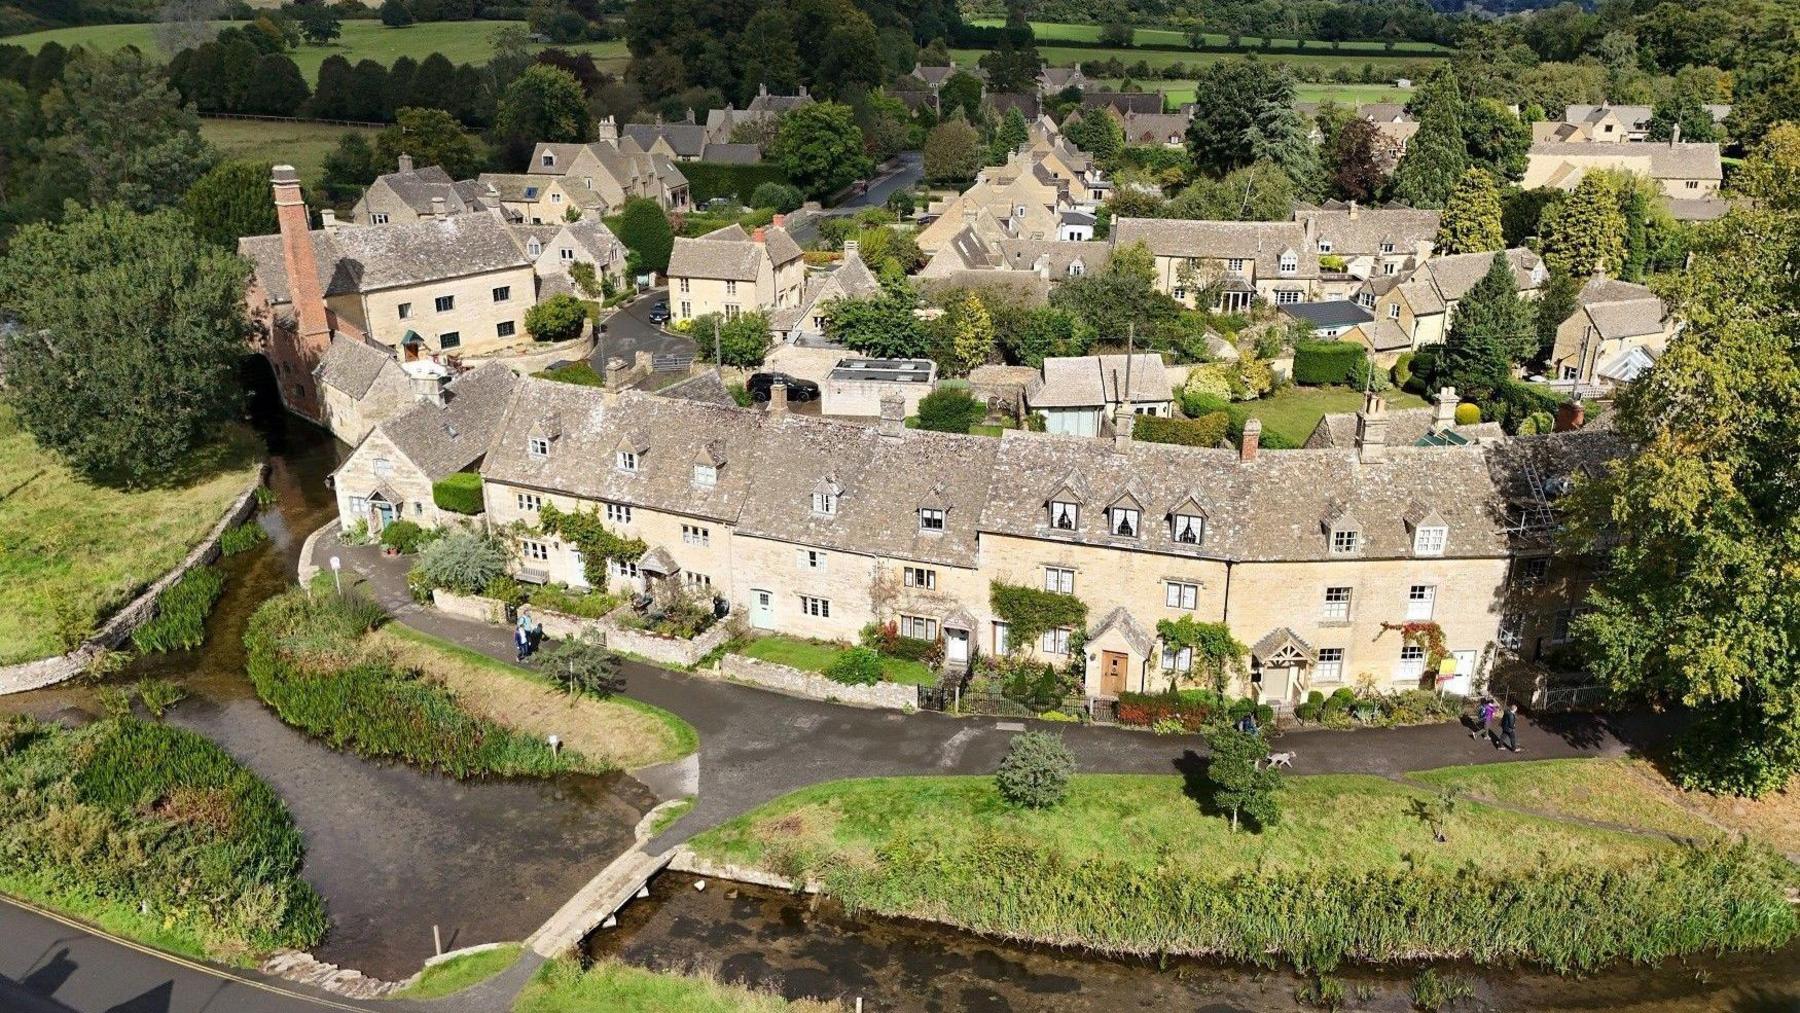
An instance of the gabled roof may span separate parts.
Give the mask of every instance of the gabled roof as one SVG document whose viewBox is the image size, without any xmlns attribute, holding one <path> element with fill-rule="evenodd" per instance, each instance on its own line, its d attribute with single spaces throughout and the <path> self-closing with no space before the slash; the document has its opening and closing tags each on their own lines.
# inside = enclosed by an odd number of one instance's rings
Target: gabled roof
<svg viewBox="0 0 1800 1013">
<path fill-rule="evenodd" d="M 469 466 L 487 453 L 518 381 L 508 368 L 491 362 L 451 380 L 444 390 L 445 405 L 422 404 L 376 427 L 433 482 Z"/>
<path fill-rule="evenodd" d="M 1143 242 L 1155 256 L 1217 259 L 1240 258 L 1255 261 L 1257 278 L 1263 280 L 1317 278 L 1319 271 L 1317 253 L 1308 250 L 1303 225 L 1297 222 L 1254 222 L 1129 218 L 1119 218 L 1113 223 L 1112 234 L 1115 247 Z M 1296 272 L 1281 274 L 1278 269 L 1278 257 L 1283 250 L 1296 251 L 1299 263 Z"/>
<path fill-rule="evenodd" d="M 1722 165 L 1720 147 L 1718 143 L 1666 142 L 1649 141 L 1608 143 L 1553 141 L 1541 141 L 1532 144 L 1528 150 L 1529 156 L 1535 158 L 1561 158 L 1614 161 L 1627 164 L 1647 164 L 1647 173 L 1654 179 L 1687 179 L 1722 180 Z"/>
<path fill-rule="evenodd" d="M 1596 276 L 1585 283 L 1578 296 L 1578 304 L 1584 308 L 1602 338 L 1613 339 L 1659 334 L 1665 330 L 1667 313 L 1663 302 L 1646 286 Z"/>
<path fill-rule="evenodd" d="M 1043 383 L 1027 394 L 1031 408 L 1064 407 L 1096 407 L 1118 403 L 1129 372 L 1129 399 L 1135 403 L 1164 402 L 1171 400 L 1172 392 L 1161 354 L 1153 353 L 1119 354 L 1045 358 L 1043 365 Z"/>
<path fill-rule="evenodd" d="M 316 369 L 316 376 L 320 384 L 340 391 L 358 401 L 366 395 L 384 368 L 399 368 L 390 352 L 355 338 L 335 336 Z"/>
<path fill-rule="evenodd" d="M 1362 207 L 1337 209 L 1302 206 L 1295 209 L 1293 216 L 1296 221 L 1313 220 L 1315 241 L 1322 245 L 1329 243 L 1331 255 L 1345 257 L 1380 255 L 1382 243 L 1393 243 L 1395 253 L 1411 253 L 1419 243 L 1433 243 L 1439 228 L 1442 213 L 1432 210 Z"/>
<path fill-rule="evenodd" d="M 326 296 L 383 290 L 531 265 L 506 222 L 493 213 L 472 213 L 371 226 L 340 225 L 334 230 L 318 230 L 311 233 L 322 288 Z M 256 276 L 273 303 L 290 302 L 284 252 L 280 234 L 241 238 L 238 251 L 252 261 Z"/>
<path fill-rule="evenodd" d="M 1114 607 L 1088 634 L 1088 640 L 1096 640 L 1115 629 L 1137 653 L 1148 658 L 1155 647 L 1156 638 L 1143 628 L 1129 611 L 1122 607 Z"/>
</svg>

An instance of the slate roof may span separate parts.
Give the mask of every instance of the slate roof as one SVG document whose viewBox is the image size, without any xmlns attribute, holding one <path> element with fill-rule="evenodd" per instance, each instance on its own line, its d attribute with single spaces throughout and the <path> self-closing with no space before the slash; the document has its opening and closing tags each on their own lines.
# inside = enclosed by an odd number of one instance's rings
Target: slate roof
<svg viewBox="0 0 1800 1013">
<path fill-rule="evenodd" d="M 678 237 L 674 243 L 667 272 L 669 276 L 745 281 L 756 281 L 761 260 L 766 255 L 777 267 L 802 256 L 799 247 L 783 228 L 771 226 L 764 229 L 764 242 L 758 245 L 740 225 L 732 224 L 696 238 Z"/>
<path fill-rule="evenodd" d="M 434 212 L 433 198 L 442 198 L 446 214 L 458 214 L 492 209 L 493 205 L 488 202 L 485 187 L 475 181 L 454 181 L 440 166 L 428 166 L 416 170 L 398 171 L 378 176 L 373 185 L 383 185 L 416 214 L 425 215 Z"/>
<path fill-rule="evenodd" d="M 1647 130 L 1654 113 L 1653 107 L 1648 105 L 1601 105 L 1571 104 L 1566 107 L 1564 123 L 1599 122 L 1610 110 L 1630 129 L 1639 131 Z M 1722 123 L 1731 111 L 1731 104 L 1703 104 L 1715 123 Z"/>
<path fill-rule="evenodd" d="M 920 289 L 929 294 L 958 289 L 989 290 L 1020 301 L 1023 306 L 1042 306 L 1047 304 L 1051 283 L 1034 272 L 1006 271 L 987 269 L 954 269 L 930 276 L 916 276 Z"/>
<path fill-rule="evenodd" d="M 984 101 L 997 118 L 1004 118 L 1010 110 L 1017 109 L 1028 123 L 1036 119 L 1042 112 L 1040 95 L 1036 92 L 1018 93 L 1008 93 L 990 92 L 984 96 Z"/>
<path fill-rule="evenodd" d="M 1611 158 L 1627 161 L 1648 158 L 1649 175 L 1656 179 L 1687 179 L 1722 180 L 1722 165 L 1719 145 L 1715 143 L 1622 142 L 1597 144 L 1592 142 L 1541 141 L 1532 144 L 1528 150 L 1529 156 L 1538 158 L 1581 157 L 1586 159 Z"/>
<path fill-rule="evenodd" d="M 318 230 L 311 233 L 321 284 L 327 296 L 401 287 L 531 265 L 507 223 L 494 214 L 475 213 L 374 226 L 340 226 L 334 231 Z M 285 262 L 280 234 L 241 238 L 238 251 L 249 258 L 271 302 L 290 302 Z"/>
<path fill-rule="evenodd" d="M 320 384 L 331 387 L 359 400 L 366 395 L 382 370 L 394 363 L 392 353 L 358 339 L 339 336 L 334 338 L 316 368 L 315 374 Z"/>
<path fill-rule="evenodd" d="M 1306 321 L 1317 328 L 1332 328 L 1366 324 L 1373 320 L 1373 313 L 1349 300 L 1337 299 L 1283 305 L 1278 307 L 1283 312 L 1298 319 Z"/>
<path fill-rule="evenodd" d="M 1494 252 L 1480 252 L 1436 257 L 1422 264 L 1414 274 L 1415 279 L 1422 274 L 1430 283 L 1437 299 L 1446 302 L 1459 301 L 1491 268 Z M 1536 290 L 1547 278 L 1547 272 L 1537 254 L 1523 247 L 1506 250 L 1520 291 Z M 1415 312 L 1421 311 L 1415 303 Z"/>
<path fill-rule="evenodd" d="M 1357 107 L 1356 115 L 1374 122 L 1408 122 L 1414 119 L 1407 111 L 1404 103 L 1385 103 L 1377 102 L 1363 104 Z"/>
<path fill-rule="evenodd" d="M 1679 221 L 1711 221 L 1722 217 L 1731 210 L 1733 205 L 1729 199 L 1715 196 L 1696 198 L 1663 198 L 1663 204 L 1673 218 Z"/>
<path fill-rule="evenodd" d="M 445 388 L 445 405 L 422 404 L 378 427 L 409 460 L 432 482 L 466 468 L 487 453 L 518 381 L 511 371 L 498 363 L 489 363 L 453 379 Z"/>
<path fill-rule="evenodd" d="M 623 135 L 631 137 L 647 152 L 659 138 L 665 140 L 678 156 L 698 159 L 706 147 L 706 127 L 693 123 L 676 123 L 648 124 L 630 123 L 620 128 Z"/>
<path fill-rule="evenodd" d="M 1578 304 L 1585 309 L 1602 337 L 1609 339 L 1659 334 L 1665 329 L 1666 308 L 1654 292 L 1645 286 L 1596 276 L 1585 283 L 1578 296 Z"/>
<path fill-rule="evenodd" d="M 1041 262 L 1047 267 L 1050 277 L 1056 279 L 1067 277 L 1070 265 L 1079 260 L 1085 272 L 1092 273 L 1104 268 L 1110 259 L 1112 248 L 1110 243 L 1103 241 L 1071 241 L 1057 240 L 1003 239 L 995 243 L 993 253 L 998 265 L 1009 270 L 1036 271 Z"/>
<path fill-rule="evenodd" d="M 660 396 L 735 408 L 736 402 L 717 370 L 709 370 L 655 392 Z"/>
<path fill-rule="evenodd" d="M 1431 431 L 1436 409 L 1428 408 L 1388 409 L 1387 414 L 1386 442 L 1389 447 L 1414 445 Z M 1308 449 L 1352 449 L 1356 446 L 1357 412 L 1337 412 L 1324 414 L 1305 444 Z M 1483 422 L 1471 425 L 1453 425 L 1448 429 L 1470 440 L 1503 438 L 1504 430 L 1496 422 Z"/>
<path fill-rule="evenodd" d="M 1129 358 L 1129 399 L 1135 403 L 1170 401 L 1172 394 L 1162 356 L 1153 353 L 1117 354 L 1045 358 L 1042 369 L 1043 381 L 1029 393 L 1032 408 L 1101 406 L 1120 403 L 1119 393 L 1126 380 L 1127 362 Z"/>
<path fill-rule="evenodd" d="M 1121 115 L 1132 113 L 1161 113 L 1163 109 L 1163 95 L 1159 92 L 1132 93 L 1089 91 L 1083 93 L 1081 105 L 1083 109 L 1109 108 Z"/>
<path fill-rule="evenodd" d="M 1297 222 L 1252 222 L 1130 218 L 1119 218 L 1112 225 L 1113 242 L 1117 247 L 1142 242 L 1157 256 L 1219 259 L 1240 258 L 1255 261 L 1257 280 L 1304 279 L 1319 277 L 1318 254 L 1307 245 L 1303 226 Z M 1278 271 L 1278 258 L 1284 250 L 1298 254 L 1298 270 L 1284 275 Z"/>
<path fill-rule="evenodd" d="M 1184 137 L 1190 121 L 1188 117 L 1178 113 L 1148 112 L 1131 111 L 1123 116 L 1123 133 L 1127 143 L 1167 143 L 1172 136 L 1178 140 Z"/>
<path fill-rule="evenodd" d="M 1298 207 L 1293 216 L 1296 221 L 1313 220 L 1315 241 L 1330 243 L 1330 255 L 1345 257 L 1380 255 L 1382 243 L 1393 243 L 1395 253 L 1411 253 L 1420 242 L 1429 243 L 1435 241 L 1441 218 L 1439 211 L 1404 208 L 1368 208 L 1345 209 Z"/>
<path fill-rule="evenodd" d="M 762 152 L 759 145 L 752 143 L 713 142 L 706 145 L 701 156 L 702 161 L 715 164 L 759 164 L 762 160 Z"/>
</svg>

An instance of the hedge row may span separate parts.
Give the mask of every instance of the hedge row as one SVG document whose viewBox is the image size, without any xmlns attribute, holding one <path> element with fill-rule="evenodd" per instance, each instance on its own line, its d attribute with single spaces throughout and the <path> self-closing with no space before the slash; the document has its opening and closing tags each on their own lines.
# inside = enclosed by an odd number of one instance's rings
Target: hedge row
<svg viewBox="0 0 1800 1013">
<path fill-rule="evenodd" d="M 1350 341 L 1301 341 L 1295 347 L 1293 378 L 1295 383 L 1305 385 L 1355 385 L 1368 369 L 1366 352 L 1363 346 Z"/>
<path fill-rule="evenodd" d="M 1119 724 L 1148 727 L 1168 718 L 1178 719 L 1187 731 L 1199 731 L 1212 712 L 1212 708 L 1207 704 L 1166 693 L 1147 694 L 1126 692 L 1120 694 L 1114 711 Z"/>
<path fill-rule="evenodd" d="M 678 166 L 689 183 L 691 201 L 698 205 L 718 196 L 731 197 L 735 195 L 740 203 L 747 202 L 758 185 L 768 182 L 791 185 L 790 181 L 780 167 L 772 163 L 736 164 L 698 162 L 683 162 Z"/>
<path fill-rule="evenodd" d="M 1193 419 L 1178 419 L 1144 415 L 1137 416 L 1133 422 L 1132 435 L 1134 439 L 1145 442 L 1201 447 L 1214 447 L 1226 438 L 1230 425 L 1230 414 L 1225 411 L 1215 411 Z"/>
<path fill-rule="evenodd" d="M 440 509 L 459 514 L 474 515 L 484 513 L 484 501 L 481 475 L 473 472 L 458 472 L 447 476 L 433 484 L 433 499 L 436 506 Z"/>
</svg>

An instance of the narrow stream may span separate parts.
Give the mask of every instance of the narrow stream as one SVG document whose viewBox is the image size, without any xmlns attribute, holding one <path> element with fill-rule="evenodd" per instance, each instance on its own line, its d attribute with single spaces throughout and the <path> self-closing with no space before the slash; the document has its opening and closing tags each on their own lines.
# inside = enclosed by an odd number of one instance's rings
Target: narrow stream
<svg viewBox="0 0 1800 1013">
<path fill-rule="evenodd" d="M 616 928 L 597 930 L 584 945 L 588 958 L 612 957 L 658 970 L 704 969 L 794 998 L 862 1001 L 867 1011 L 1049 1011 L 1089 1013 L 1131 1009 L 1258 1013 L 1302 1009 L 1295 996 L 1306 980 L 1286 970 L 1267 970 L 1216 961 L 1176 959 L 1161 967 L 1146 961 L 1115 960 L 1077 951 L 1009 944 L 926 923 L 848 915 L 835 903 L 759 887 L 710 880 L 698 891 L 692 876 L 667 872 L 652 884 L 650 899 L 627 904 Z M 1583 1011 L 1781 1013 L 1800 1011 L 1800 944 L 1777 953 L 1752 953 L 1666 962 L 1658 967 L 1622 966 L 1588 977 L 1563 977 L 1526 969 L 1438 963 L 1438 974 L 1463 976 L 1473 986 L 1474 998 L 1455 1009 L 1557 1013 Z M 1412 1009 L 1408 990 L 1418 967 L 1345 967 L 1334 974 L 1346 984 L 1348 1010 L 1400 1013 Z"/>
<path fill-rule="evenodd" d="M 270 445 L 270 483 L 278 504 L 258 517 L 271 539 L 258 548 L 220 562 L 228 580 L 201 650 L 141 657 L 117 681 L 154 677 L 180 682 L 189 693 L 164 719 L 208 736 L 258 773 L 282 795 L 307 841 L 306 877 L 325 897 L 332 927 L 314 955 L 384 980 L 406 977 L 433 953 L 435 925 L 446 949 L 525 937 L 633 840 L 633 827 L 656 801 L 642 785 L 626 776 L 464 782 L 334 751 L 285 725 L 259 701 L 245 675 L 242 635 L 249 617 L 264 600 L 290 587 L 305 536 L 332 518 L 336 506 L 325 479 L 349 450 L 321 431 L 285 416 L 263 414 L 258 421 Z M 0 710 L 76 721 L 100 711 L 93 686 L 78 683 L 0 699 Z"/>
</svg>

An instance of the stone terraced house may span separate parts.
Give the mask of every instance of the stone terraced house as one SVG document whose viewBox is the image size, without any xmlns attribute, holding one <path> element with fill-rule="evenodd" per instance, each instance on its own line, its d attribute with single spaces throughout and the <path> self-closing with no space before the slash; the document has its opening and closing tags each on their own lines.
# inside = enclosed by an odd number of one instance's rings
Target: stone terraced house
<svg viewBox="0 0 1800 1013">
<path fill-rule="evenodd" d="M 1303 450 L 1262 452 L 1253 422 L 1240 450 L 1136 443 L 1125 424 L 1112 440 L 1014 432 L 997 439 L 907 429 L 899 397 L 887 398 L 876 425 L 789 414 L 782 394 L 765 411 L 524 378 L 516 382 L 481 460 L 487 520 L 496 530 L 531 521 L 546 504 L 599 513 L 610 531 L 645 541 L 643 557 L 596 566 L 616 588 L 670 582 L 725 600 L 751 629 L 851 641 L 867 623 L 894 620 L 907 635 L 944 640 L 949 663 L 1012 650 L 1082 669 L 1090 698 L 1165 687 L 1192 659 L 1158 641 L 1159 619 L 1223 622 L 1252 650 L 1237 690 L 1286 707 L 1313 691 L 1364 681 L 1392 689 L 1432 684 L 1423 647 L 1402 639 L 1401 623 L 1434 621 L 1462 675 L 1486 668 L 1497 657 L 1536 654 L 1566 638 L 1568 608 L 1529 597 L 1550 581 L 1549 498 L 1617 450 L 1609 433 L 1592 431 L 1513 439 L 1393 412 L 1373 395 L 1351 424 L 1335 419 Z M 1019 645 L 990 602 L 996 580 L 1075 596 L 1087 607 L 1082 627 L 1048 630 Z M 516 571 L 521 579 L 586 584 L 591 562 L 552 535 L 515 537 Z"/>
</svg>

